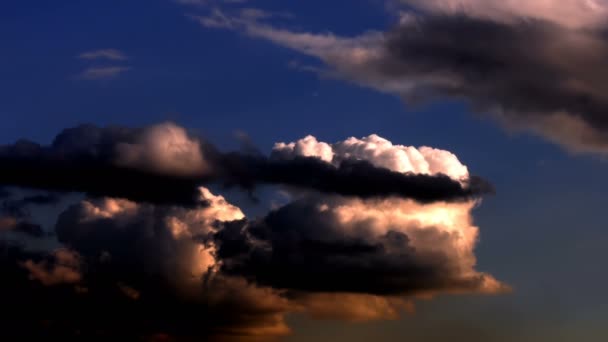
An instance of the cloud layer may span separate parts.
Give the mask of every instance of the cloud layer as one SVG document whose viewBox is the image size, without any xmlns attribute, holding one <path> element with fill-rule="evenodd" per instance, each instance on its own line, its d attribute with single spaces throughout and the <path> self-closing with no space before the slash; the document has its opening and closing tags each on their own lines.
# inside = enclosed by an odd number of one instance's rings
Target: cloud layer
<svg viewBox="0 0 608 342">
<path fill-rule="evenodd" d="M 301 155 L 296 158 L 284 158 L 278 150 L 273 157 L 236 152 L 223 153 L 211 144 L 189 135 L 184 128 L 168 123 L 137 129 L 114 127 L 101 128 L 89 125 L 63 130 L 48 147 L 24 140 L 11 145 L 0 146 L 0 161 L 5 166 L 0 171 L 0 184 L 70 192 L 83 192 L 91 196 L 108 196 L 155 203 L 189 205 L 197 203 L 198 186 L 208 183 L 219 183 L 228 186 L 238 186 L 251 192 L 258 184 L 287 185 L 329 193 L 363 197 L 375 197 L 396 196 L 414 199 L 422 202 L 467 200 L 492 191 L 491 186 L 481 179 L 474 177 L 452 179 L 441 173 L 428 174 L 395 172 L 382 165 L 375 166 L 356 156 L 341 159 L 335 163 L 327 163 L 319 159 Z"/>
<path fill-rule="evenodd" d="M 0 299 L 10 316 L 2 319 L 9 324 L 0 333 L 8 339 L 49 337 L 95 340 L 112 338 L 193 340 L 265 340 L 291 333 L 285 319 L 287 314 L 303 314 L 319 319 L 341 319 L 355 322 L 398 318 L 402 312 L 412 312 L 414 299 L 442 294 L 474 293 L 491 294 L 506 292 L 510 289 L 487 273 L 476 271 L 474 249 L 479 235 L 470 213 L 479 203 L 478 196 L 437 196 L 436 189 L 444 189 L 446 180 L 457 189 L 470 189 L 471 179 L 468 168 L 450 152 L 431 148 L 396 145 L 376 135 L 326 144 L 311 136 L 293 142 L 276 144 L 270 157 L 232 153 L 225 154 L 172 123 L 139 129 L 83 127 L 66 130 L 48 147 L 23 141 L 0 149 L 4 163 L 12 173 L 3 173 L 2 184 L 52 190 L 85 192 L 85 198 L 62 211 L 53 227 L 58 249 L 38 250 L 29 245 L 33 233 L 21 239 L 0 238 L 0 264 L 4 281 Z M 212 178 L 219 173 L 223 182 L 238 180 L 244 188 L 260 183 L 279 184 L 290 200 L 259 218 L 246 217 L 241 209 L 198 184 L 208 175 Z M 6 192 L 3 201 L 11 218 L 27 217 L 27 206 L 54 203 L 51 196 L 21 196 Z M 398 184 L 425 179 L 423 188 L 370 193 L 374 187 L 382 188 L 387 180 Z M 16 231 L 17 219 L 2 221 L 2 230 Z M 325 179 L 328 174 L 339 185 L 330 185 Z M 103 185 L 97 185 L 91 174 L 102 178 Z M 188 201 L 180 200 L 184 194 L 193 195 Z"/>
<path fill-rule="evenodd" d="M 608 107 L 605 86 L 608 76 L 603 65 L 608 55 L 608 43 L 605 32 L 608 27 L 608 7 L 605 2 L 583 0 L 551 1 L 403 0 L 393 2 L 393 9 L 399 18 L 398 23 L 386 32 L 369 32 L 353 37 L 342 37 L 327 33 L 320 34 L 293 31 L 271 25 L 267 22 L 217 10 L 198 19 L 203 26 L 213 27 L 212 22 L 223 21 L 222 27 L 239 31 L 251 36 L 264 39 L 319 59 L 327 66 L 328 70 L 315 69 L 325 74 L 401 96 L 408 103 L 446 98 L 461 100 L 469 104 L 475 111 L 488 115 L 511 129 L 528 131 L 542 136 L 575 152 L 606 154 L 608 150 L 608 120 L 606 114 Z"/>
</svg>

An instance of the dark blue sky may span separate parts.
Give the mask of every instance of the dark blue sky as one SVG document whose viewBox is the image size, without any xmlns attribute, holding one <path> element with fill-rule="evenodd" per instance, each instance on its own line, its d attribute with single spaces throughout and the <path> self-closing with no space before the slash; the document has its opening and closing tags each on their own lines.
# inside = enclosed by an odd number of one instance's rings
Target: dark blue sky
<svg viewBox="0 0 608 342">
<path fill-rule="evenodd" d="M 402 340 L 425 341 L 429 335 L 440 340 L 457 331 L 465 336 L 487 336 L 487 341 L 601 341 L 607 340 L 608 306 L 605 246 L 608 242 L 604 213 L 608 163 L 594 156 L 577 156 L 531 135 L 510 133 L 493 122 L 474 115 L 462 104 L 445 100 L 415 107 L 405 105 L 398 97 L 289 67 L 293 60 L 310 62 L 305 55 L 233 32 L 205 28 L 186 16 L 200 12 L 198 8 L 184 6 L 168 0 L 21 1 L 7 0 L 0 7 L 0 143 L 5 144 L 23 138 L 48 143 L 61 129 L 83 123 L 136 126 L 170 120 L 201 134 L 225 148 L 237 147 L 235 132 L 246 132 L 257 146 L 267 152 L 276 141 L 290 141 L 311 134 L 324 141 L 339 141 L 351 136 L 364 136 L 375 133 L 399 144 L 437 147 L 454 152 L 472 173 L 490 180 L 498 190 L 475 211 L 476 222 L 481 228 L 477 255 L 480 269 L 515 287 L 514 294 L 496 297 L 465 296 L 418 303 L 418 313 L 398 321 L 357 325 L 292 318 L 297 333 L 289 341 L 343 341 L 389 341 Z M 257 0 L 251 6 L 276 11 L 287 11 L 294 16 L 280 24 L 298 30 L 354 35 L 369 29 L 385 29 L 394 21 L 380 0 L 299 1 Z M 84 60 L 77 57 L 84 52 L 108 48 L 120 50 L 129 57 L 123 61 Z M 129 69 L 110 79 L 84 79 L 80 76 L 88 67 L 128 66 Z"/>
</svg>

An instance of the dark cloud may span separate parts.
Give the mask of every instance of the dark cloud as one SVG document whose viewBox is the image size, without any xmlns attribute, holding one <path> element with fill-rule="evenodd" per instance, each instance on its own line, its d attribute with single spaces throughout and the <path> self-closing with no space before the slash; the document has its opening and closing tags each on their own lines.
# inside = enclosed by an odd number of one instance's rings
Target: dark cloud
<svg viewBox="0 0 608 342">
<path fill-rule="evenodd" d="M 2 199 L 7 198 L 12 196 L 12 193 L 4 188 L 2 187 L 0 187 L 0 199 Z"/>
<path fill-rule="evenodd" d="M 461 16 L 431 16 L 422 18 L 414 24 L 401 26 L 388 33 L 386 44 L 388 62 L 380 67 L 387 78 L 422 80 L 412 92 L 403 95 L 407 98 L 424 98 L 442 96 L 454 97 L 470 101 L 479 111 L 493 111 L 499 108 L 507 118 L 515 122 L 528 120 L 533 121 L 560 113 L 565 113 L 601 132 L 580 143 L 607 145 L 608 141 L 608 101 L 606 83 L 608 74 L 602 65 L 608 56 L 608 44 L 604 30 L 574 30 L 539 20 L 520 21 L 515 25 Z M 422 82 L 434 76 L 439 79 L 435 81 Z"/>
<path fill-rule="evenodd" d="M 213 300 L 191 299 L 180 296 L 170 284 L 153 274 L 146 274 L 142 270 L 130 269 L 129 278 L 137 280 L 140 296 L 136 299 L 124 293 L 125 274 L 120 273 L 110 265 L 104 265 L 87 260 L 87 267 L 83 269 L 82 280 L 77 286 L 70 283 L 47 286 L 32 278 L 28 270 L 22 265 L 28 260 L 38 262 L 55 262 L 53 258 L 40 253 L 26 252 L 20 246 L 0 245 L 0 269 L 3 279 L 2 291 L 0 295 L 3 305 L 0 338 L 7 340 L 24 340 L 34 338 L 56 338 L 77 341 L 100 341 L 110 339 L 137 341 L 148 341 L 155 337 L 165 336 L 171 341 L 226 340 L 232 338 L 231 331 L 235 333 L 238 341 L 248 341 L 247 334 L 240 335 L 238 330 L 254 326 L 272 326 L 273 314 L 283 312 L 281 306 L 270 303 L 255 302 L 264 300 L 245 284 L 228 279 L 219 279 L 200 288 L 201 293 L 210 292 L 214 294 Z"/>
<path fill-rule="evenodd" d="M 56 195 L 52 194 L 40 194 L 38 195 L 25 196 L 19 199 L 6 199 L 1 202 L 0 208 L 0 212 L 13 217 L 20 218 L 25 218 L 30 216 L 29 207 L 32 206 L 37 206 L 54 205 L 58 203 L 60 198 Z"/>
<path fill-rule="evenodd" d="M 303 312 L 317 317 L 353 320 L 393 319 L 410 307 L 405 296 L 421 293 L 484 292 L 485 275 L 468 268 L 466 250 L 453 254 L 453 246 L 461 237 L 443 229 L 424 226 L 419 222 L 394 221 L 387 232 L 374 234 L 374 223 L 368 219 L 354 222 L 342 222 L 333 210 L 324 207 L 328 202 L 335 208 L 352 206 L 351 210 L 374 210 L 376 205 L 389 201 L 399 208 L 410 205 L 427 208 L 410 200 L 352 200 L 340 196 L 306 195 L 258 220 L 248 220 L 224 199 L 201 190 L 206 204 L 195 207 L 156 205 L 113 199 L 86 199 L 62 211 L 55 226 L 55 235 L 62 248 L 52 252 L 36 252 L 0 240 L 0 273 L 4 281 L 0 296 L 3 306 L 1 336 L 9 340 L 48 337 L 73 340 L 100 340 L 115 339 L 146 340 L 163 337 L 178 341 L 207 340 L 266 340 L 289 333 L 285 320 L 286 313 Z M 380 207 L 383 217 L 404 214 Z M 403 233 L 404 224 L 414 225 L 412 233 Z M 440 204 L 436 206 L 465 206 L 463 203 Z M 354 202 L 365 204 L 364 209 L 356 209 Z M 493 287 L 489 293 L 501 292 Z"/>
<path fill-rule="evenodd" d="M 0 198 L 0 228 L 27 235 L 28 237 L 43 238 L 46 234 L 41 225 L 30 221 L 31 217 L 30 206 L 41 206 L 54 205 L 58 203 L 59 197 L 54 194 L 40 194 L 25 196 L 18 199 L 13 199 L 14 195 L 10 193 L 3 199 Z"/>
<path fill-rule="evenodd" d="M 464 200 L 484 194 L 491 189 L 487 183 L 477 178 L 472 178 L 468 187 L 443 175 L 432 176 L 399 173 L 376 167 L 365 161 L 345 160 L 337 167 L 315 158 L 300 157 L 289 159 L 241 153 L 222 153 L 210 143 L 188 137 L 182 129 L 170 123 L 141 129 L 132 129 L 116 127 L 101 128 L 89 125 L 68 129 L 59 134 L 50 146 L 43 146 L 29 141 L 20 141 L 12 145 L 0 146 L 0 161 L 4 166 L 0 171 L 0 184 L 56 191 L 83 192 L 89 196 L 127 198 L 132 200 L 160 204 L 197 205 L 197 186 L 209 183 L 219 183 L 228 186 L 239 186 L 250 191 L 260 184 L 281 184 L 325 192 L 365 198 L 395 196 L 414 199 L 423 202 Z"/>
<path fill-rule="evenodd" d="M 401 96 L 409 104 L 440 99 L 454 99 L 464 101 L 477 112 L 497 120 L 511 129 L 525 130 L 540 135 L 573 151 L 608 154 L 608 72 L 604 66 L 608 53 L 608 28 L 605 5 L 597 10 L 576 0 L 560 6 L 549 3 L 528 5 L 499 1 L 460 0 L 455 2 L 404 0 L 410 7 L 396 6 L 400 11 L 400 22 L 386 32 L 373 31 L 352 37 L 291 31 L 258 21 L 251 21 L 239 14 L 221 13 L 229 25 L 219 26 L 208 25 L 211 16 L 198 18 L 203 26 L 238 30 L 250 36 L 266 39 L 275 43 L 318 58 L 328 66 L 330 71 L 315 66 L 303 68 Z M 564 16 L 567 7 L 572 10 L 572 16 Z"/>
<path fill-rule="evenodd" d="M 277 288 L 297 291 L 326 293 L 331 292 L 382 295 L 403 295 L 436 291 L 466 291 L 478 289 L 484 280 L 482 274 L 471 277 L 462 276 L 458 261 L 441 251 L 452 238 L 440 230 L 426 227 L 425 238 L 433 241 L 438 247 L 435 252 L 421 252 L 410 244 L 410 238 L 403 232 L 392 230 L 378 236 L 356 233 L 368 230 L 371 222 L 342 223 L 333 211 L 321 209 L 319 201 L 308 198 L 291 203 L 271 213 L 263 219 L 255 222 L 242 221 L 227 223 L 215 236 L 219 246 L 218 257 L 223 261 L 222 268 L 226 273 L 245 277 L 260 284 Z M 396 225 L 395 229 L 403 228 Z"/>
<path fill-rule="evenodd" d="M 26 221 L 22 221 L 17 223 L 13 229 L 13 231 L 24 234 L 31 237 L 40 238 L 46 236 L 46 232 L 44 230 L 41 225 L 34 223 Z"/>
<path fill-rule="evenodd" d="M 93 126 L 81 126 L 76 128 L 66 130 L 60 134 L 50 146 L 42 146 L 33 142 L 23 141 L 0 147 L 0 159 L 5 166 L 0 171 L 0 183 L 7 185 L 66 192 L 83 192 L 91 196 L 106 196 L 121 197 L 157 203 L 175 203 L 192 205 L 195 201 L 197 180 L 155 173 L 151 171 L 119 166 L 113 163 L 116 157 L 116 144 L 134 141 L 137 130 L 118 128 L 100 128 Z"/>
<path fill-rule="evenodd" d="M 210 340 L 231 340 L 246 341 L 255 336 L 267 337 L 287 333 L 282 315 L 289 309 L 288 303 L 270 290 L 261 290 L 241 279 L 215 274 L 211 277 L 191 270 L 198 258 L 202 244 L 189 237 L 178 238 L 171 229 L 172 220 L 185 220 L 193 213 L 187 209 L 159 206 L 113 203 L 106 207 L 102 201 L 97 203 L 75 205 L 63 212 L 56 225 L 57 237 L 65 248 L 52 253 L 27 251 L 23 246 L 0 241 L 0 274 L 4 280 L 0 297 L 2 304 L 0 338 L 15 340 L 48 337 L 80 341 L 113 339 L 143 341 L 164 337 L 177 341 Z M 201 229 L 201 217 L 197 216 L 187 225 L 188 229 Z M 88 210 L 92 206 L 107 213 L 98 216 Z M 122 204 L 123 208 L 110 217 L 110 211 Z"/>
<path fill-rule="evenodd" d="M 493 192 L 493 186 L 479 177 L 472 177 L 466 187 L 445 175 L 405 174 L 374 166 L 368 161 L 348 159 L 341 162 L 337 167 L 318 158 L 306 157 L 281 158 L 277 155 L 270 159 L 262 157 L 237 154 L 222 155 L 221 161 L 224 184 L 231 185 L 237 185 L 249 189 L 260 183 L 288 185 L 304 189 L 310 189 L 325 193 L 365 198 L 394 196 L 413 199 L 420 202 L 449 201 L 466 200 Z"/>
</svg>

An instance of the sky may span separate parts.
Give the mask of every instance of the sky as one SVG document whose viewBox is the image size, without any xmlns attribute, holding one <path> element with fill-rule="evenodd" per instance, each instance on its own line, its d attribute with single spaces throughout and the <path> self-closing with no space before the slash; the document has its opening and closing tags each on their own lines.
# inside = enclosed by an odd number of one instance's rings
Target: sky
<svg viewBox="0 0 608 342">
<path fill-rule="evenodd" d="M 89 340 L 119 337 L 147 341 L 369 341 L 605 341 L 608 337 L 608 296 L 604 246 L 608 243 L 604 214 L 608 145 L 608 74 L 603 64 L 608 56 L 608 3 L 602 0 L 519 1 L 477 0 L 380 0 L 282 1 L 274 0 L 8 1 L 0 5 L 0 267 L 5 282 L 0 294 L 8 309 L 1 314 L 0 333 L 10 340 L 44 336 Z"/>
</svg>

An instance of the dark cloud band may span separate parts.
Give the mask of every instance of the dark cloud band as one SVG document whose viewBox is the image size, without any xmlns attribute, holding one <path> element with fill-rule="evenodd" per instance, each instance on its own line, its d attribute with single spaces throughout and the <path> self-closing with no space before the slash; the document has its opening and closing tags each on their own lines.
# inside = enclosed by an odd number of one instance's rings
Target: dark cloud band
<svg viewBox="0 0 608 342">
<path fill-rule="evenodd" d="M 441 174 L 435 176 L 400 173 L 377 167 L 365 161 L 345 160 L 336 167 L 319 159 L 301 157 L 286 159 L 239 153 L 222 153 L 211 144 L 197 140 L 188 141 L 191 155 L 196 154 L 195 162 L 187 158 L 169 161 L 178 165 L 175 170 L 163 170 L 165 159 L 154 160 L 156 156 L 134 157 L 132 152 L 125 157 L 124 146 L 136 146 L 130 150 L 139 151 L 149 149 L 148 142 L 144 139 L 152 128 L 134 129 L 115 127 L 103 128 L 88 125 L 64 130 L 50 146 L 42 146 L 33 142 L 21 141 L 11 145 L 0 146 L 0 184 L 64 192 L 83 192 L 90 196 L 109 196 L 159 204 L 194 205 L 198 203 L 197 187 L 204 184 L 215 183 L 252 190 L 259 184 L 274 184 L 291 186 L 323 192 L 363 198 L 397 196 L 423 202 L 466 200 L 493 191 L 488 183 L 478 178 L 472 178 L 466 186 Z M 164 136 L 154 136 L 155 143 L 163 143 Z M 189 169 L 189 163 L 198 163 L 195 168 Z"/>
</svg>

